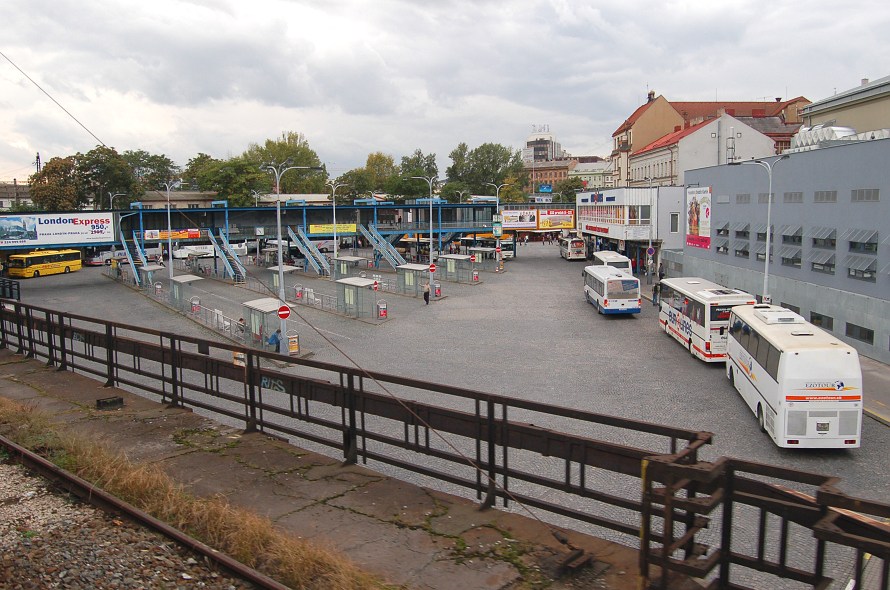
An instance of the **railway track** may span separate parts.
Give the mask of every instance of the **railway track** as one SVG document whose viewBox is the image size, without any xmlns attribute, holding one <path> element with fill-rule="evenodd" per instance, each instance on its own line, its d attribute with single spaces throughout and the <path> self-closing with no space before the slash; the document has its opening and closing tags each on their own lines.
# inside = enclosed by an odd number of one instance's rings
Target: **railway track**
<svg viewBox="0 0 890 590">
<path fill-rule="evenodd" d="M 0 509 L 8 512 L 6 518 L 0 518 L 0 582 L 4 582 L 4 587 L 25 589 L 43 587 L 74 588 L 98 587 L 107 588 L 141 587 L 176 588 L 194 586 L 188 581 L 200 579 L 200 588 L 288 590 L 286 586 L 197 540 L 64 470 L 36 454 L 0 435 L 0 452 L 8 457 L 0 476 Z M 44 481 L 61 502 L 53 502 L 34 479 L 12 469 L 17 464 Z M 77 571 L 76 544 L 89 553 L 86 563 L 92 574 Z M 31 525 L 36 521 L 48 522 L 47 516 L 55 516 L 56 525 L 46 525 L 52 530 L 42 531 Z M 102 547 L 109 547 L 115 553 L 109 564 L 101 564 Z M 74 506 L 62 497 L 63 493 L 71 494 L 90 506 Z M 169 544 L 160 545 L 144 536 L 143 531 L 162 536 Z M 109 574 L 98 580 L 90 578 L 98 571 Z M 130 563 L 125 571 L 115 571 L 115 566 Z M 26 573 L 36 566 L 50 571 Z M 128 531 L 120 516 L 133 525 Z M 43 514 L 27 514 L 31 508 Z M 92 515 L 93 508 L 104 514 Z M 46 559 L 55 554 L 60 560 Z M 89 530 L 89 535 L 76 538 Z M 64 538 L 71 535 L 70 543 Z M 129 551 L 134 555 L 121 555 Z"/>
</svg>

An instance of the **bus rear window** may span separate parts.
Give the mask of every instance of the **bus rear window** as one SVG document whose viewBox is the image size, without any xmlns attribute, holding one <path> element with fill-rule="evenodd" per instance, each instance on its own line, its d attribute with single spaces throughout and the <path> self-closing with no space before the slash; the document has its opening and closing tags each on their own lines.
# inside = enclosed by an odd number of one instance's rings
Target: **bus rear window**
<svg viewBox="0 0 890 590">
<path fill-rule="evenodd" d="M 732 306 L 730 305 L 712 305 L 711 307 L 710 318 L 712 322 L 717 321 L 728 321 L 730 317 Z"/>
</svg>

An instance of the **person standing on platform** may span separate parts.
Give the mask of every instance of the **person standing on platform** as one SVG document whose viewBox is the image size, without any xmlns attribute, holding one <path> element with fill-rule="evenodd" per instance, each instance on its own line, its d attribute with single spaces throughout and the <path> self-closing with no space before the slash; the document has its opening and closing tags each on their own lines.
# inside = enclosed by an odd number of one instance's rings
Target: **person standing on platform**
<svg viewBox="0 0 890 590">
<path fill-rule="evenodd" d="M 430 286 L 429 282 L 428 282 L 423 285 L 423 297 L 426 305 L 428 305 L 430 300 Z"/>
</svg>

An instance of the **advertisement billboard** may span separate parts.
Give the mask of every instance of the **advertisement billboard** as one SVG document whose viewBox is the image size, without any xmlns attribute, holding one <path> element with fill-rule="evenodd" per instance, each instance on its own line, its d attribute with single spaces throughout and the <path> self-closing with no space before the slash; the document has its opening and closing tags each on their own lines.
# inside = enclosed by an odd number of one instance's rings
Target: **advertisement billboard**
<svg viewBox="0 0 890 590">
<path fill-rule="evenodd" d="M 501 212 L 503 220 L 503 229 L 537 229 L 537 211 L 533 209 L 523 209 L 521 210 L 504 210 Z"/>
<path fill-rule="evenodd" d="M 115 241 L 114 216 L 107 212 L 84 212 L 80 213 L 35 214 L 8 215 L 0 218 L 0 246 L 20 246 L 24 248 L 111 242 Z"/>
<path fill-rule="evenodd" d="M 566 229 L 575 229 L 574 209 L 541 209 L 539 212 L 539 228 L 547 230 Z"/>
<path fill-rule="evenodd" d="M 687 207 L 686 230 L 686 246 L 706 249 L 710 249 L 711 211 L 711 187 L 695 187 L 687 189 Z"/>
</svg>

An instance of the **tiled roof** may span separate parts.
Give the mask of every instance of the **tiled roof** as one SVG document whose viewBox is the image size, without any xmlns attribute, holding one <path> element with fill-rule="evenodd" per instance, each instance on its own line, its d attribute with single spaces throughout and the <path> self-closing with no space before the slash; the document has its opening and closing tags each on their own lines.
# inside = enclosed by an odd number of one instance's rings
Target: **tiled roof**
<svg viewBox="0 0 890 590">
<path fill-rule="evenodd" d="M 634 112 L 612 135 L 612 138 L 631 128 L 633 125 L 646 110 L 651 106 L 654 101 L 650 101 L 637 108 Z"/>
<path fill-rule="evenodd" d="M 633 155 L 637 155 L 678 143 L 680 139 L 693 133 L 714 120 L 708 120 L 696 125 L 667 134 L 634 152 Z"/>
<path fill-rule="evenodd" d="M 743 101 L 709 102 L 684 102 L 668 101 L 686 121 L 717 116 L 718 111 L 722 109 L 733 116 L 754 116 L 755 111 L 762 113 L 766 116 L 779 116 L 789 104 L 802 100 L 807 100 L 801 97 L 786 101 Z"/>
</svg>

